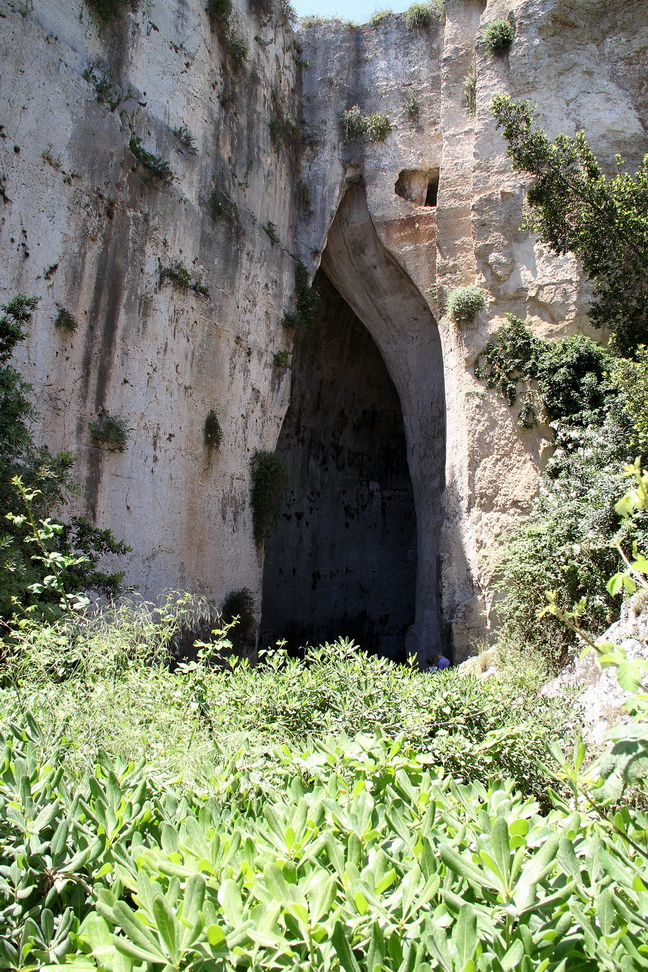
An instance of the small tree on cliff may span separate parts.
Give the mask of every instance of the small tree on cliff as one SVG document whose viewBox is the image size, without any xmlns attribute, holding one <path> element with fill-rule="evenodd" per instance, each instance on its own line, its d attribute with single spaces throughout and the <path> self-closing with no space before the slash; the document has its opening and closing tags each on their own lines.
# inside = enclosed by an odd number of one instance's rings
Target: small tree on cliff
<svg viewBox="0 0 648 972">
<path fill-rule="evenodd" d="M 532 212 L 525 222 L 526 227 L 538 233 L 542 242 L 559 254 L 573 252 L 597 288 L 590 314 L 592 322 L 598 326 L 607 325 L 613 332 L 612 346 L 619 355 L 633 358 L 639 345 L 648 344 L 648 154 L 635 175 L 620 170 L 624 162 L 617 156 L 618 173 L 611 178 L 605 177 L 582 131 L 574 137 L 559 134 L 552 144 L 545 133 L 533 127 L 533 111 L 529 102 L 513 102 L 509 96 L 500 95 L 493 100 L 492 111 L 509 145 L 508 152 L 514 169 L 535 176 L 527 196 Z"/>
</svg>

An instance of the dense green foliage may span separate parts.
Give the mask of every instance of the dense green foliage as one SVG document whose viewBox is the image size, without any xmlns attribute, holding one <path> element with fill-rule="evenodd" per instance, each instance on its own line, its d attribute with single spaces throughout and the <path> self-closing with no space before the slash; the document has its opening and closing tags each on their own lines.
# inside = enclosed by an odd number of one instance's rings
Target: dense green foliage
<svg viewBox="0 0 648 972">
<path fill-rule="evenodd" d="M 508 96 L 500 95 L 493 100 L 492 110 L 509 145 L 508 151 L 514 170 L 531 173 L 535 177 L 527 195 L 533 213 L 526 223 L 556 253 L 574 252 L 584 271 L 596 285 L 594 302 L 590 312 L 593 323 L 609 327 L 613 332 L 613 345 L 620 354 L 632 358 L 638 346 L 648 342 L 648 155 L 634 176 L 619 169 L 623 162 L 617 158 L 619 172 L 612 178 L 606 178 L 582 131 L 573 138 L 562 134 L 552 143 L 542 131 L 533 128 L 533 112 L 528 102 L 515 103 Z"/>
<path fill-rule="evenodd" d="M 535 338 L 523 322 L 513 315 L 508 315 L 508 321 L 478 356 L 475 363 L 475 376 L 486 382 L 486 387 L 497 389 L 511 406 L 517 401 L 519 383 L 534 381 L 533 392 L 524 395 L 520 416 L 521 424 L 528 427 L 540 419 L 551 422 L 562 419 L 569 419 L 582 424 L 597 418 L 593 413 L 609 405 L 619 390 L 608 377 L 608 372 L 615 362 L 612 356 L 588 337 L 581 334 L 552 341 Z"/>
<path fill-rule="evenodd" d="M 0 775 L 0 958 L 5 967 L 133 971 L 292 968 L 354 972 L 425 970 L 503 972 L 517 965 L 528 970 L 627 970 L 648 967 L 646 865 L 640 848 L 648 822 L 643 814 L 625 809 L 614 818 L 623 838 L 598 813 L 555 796 L 556 807 L 543 811 L 528 793 L 535 779 L 546 803 L 546 781 L 533 756 L 566 730 L 556 705 L 515 687 L 449 673 L 430 675 L 359 654 L 348 645 L 326 646 L 302 662 L 274 652 L 257 671 L 241 663 L 228 670 L 208 669 L 203 660 L 170 673 L 164 663 L 173 631 L 183 612 L 151 614 L 125 605 L 111 618 L 69 619 L 52 628 L 25 629 L 5 662 L 6 688 L 0 689 L 3 759 Z M 519 783 L 496 780 L 511 767 Z M 454 780 L 442 767 L 455 766 Z"/>
<path fill-rule="evenodd" d="M 272 534 L 279 521 L 282 500 L 288 483 L 288 472 L 285 458 L 276 453 L 256 450 L 251 459 L 251 502 L 253 514 L 253 530 L 255 542 L 259 545 Z"/>
<path fill-rule="evenodd" d="M 111 23 L 118 19 L 121 15 L 128 7 L 133 6 L 133 0 L 86 0 L 86 2 L 99 21 L 106 24 Z"/>
<path fill-rule="evenodd" d="M 483 291 L 472 285 L 453 288 L 448 295 L 446 310 L 447 315 L 451 321 L 459 324 L 472 322 L 479 311 L 485 306 L 485 295 Z"/>
<path fill-rule="evenodd" d="M 67 494 L 75 490 L 70 471 L 74 457 L 65 451 L 52 456 L 47 448 L 34 444 L 31 428 L 36 413 L 30 401 L 31 387 L 9 361 L 17 344 L 25 339 L 27 326 L 38 303 L 37 298 L 19 295 L 0 309 L 0 497 L 0 507 L 4 512 L 0 534 L 0 618 L 6 621 L 17 613 L 53 615 L 58 612 L 62 595 L 92 589 L 112 596 L 119 590 L 121 574 L 107 574 L 98 569 L 98 561 L 107 553 L 122 554 L 129 548 L 117 542 L 109 530 L 98 530 L 81 517 L 76 517 L 64 525 L 53 522 L 51 517 L 63 504 Z"/>
<path fill-rule="evenodd" d="M 407 10 L 405 14 L 405 21 L 408 29 L 412 29 L 425 30 L 430 28 L 434 20 L 438 18 L 438 8 L 430 3 L 413 3 Z"/>
<path fill-rule="evenodd" d="M 498 20 L 496 21 L 491 21 L 485 28 L 483 32 L 483 40 L 487 51 L 493 55 L 497 56 L 506 53 L 512 44 L 515 34 L 513 26 L 508 20 Z"/>
</svg>

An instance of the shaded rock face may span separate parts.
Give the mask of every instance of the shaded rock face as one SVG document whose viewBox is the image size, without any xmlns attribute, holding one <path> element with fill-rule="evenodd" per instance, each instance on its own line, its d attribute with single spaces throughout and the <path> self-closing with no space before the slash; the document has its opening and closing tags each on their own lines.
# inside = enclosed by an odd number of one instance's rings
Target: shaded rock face
<svg viewBox="0 0 648 972">
<path fill-rule="evenodd" d="M 321 270 L 315 279 L 322 299 L 314 324 L 297 335 L 294 347 L 292 396 L 276 449 L 287 458 L 290 482 L 279 528 L 265 547 L 262 642 L 269 645 L 284 637 L 290 649 L 347 636 L 366 648 L 404 661 L 406 631 L 414 621 L 416 585 L 416 514 L 407 458 L 407 447 L 399 399 L 373 338 Z"/>
<path fill-rule="evenodd" d="M 295 258 L 324 273 L 351 313 L 364 347 L 370 336 L 391 382 L 392 420 L 401 422 L 411 499 L 374 531 L 376 562 L 393 559 L 392 579 L 404 596 L 401 615 L 361 588 L 331 609 L 333 617 L 363 618 L 365 640 L 401 652 L 404 625 L 406 650 L 424 656 L 440 643 L 460 662 L 492 626 L 492 544 L 527 509 L 551 445 L 551 429 L 518 430 L 516 413 L 474 379 L 474 358 L 512 312 L 544 338 L 591 330 L 586 316 L 590 291 L 571 256 L 553 257 L 521 228 L 526 180 L 512 171 L 488 106 L 502 92 L 538 103 L 537 124 L 552 135 L 584 129 L 597 155 L 610 169 L 618 152 L 634 167 L 648 149 L 648 24 L 642 0 L 445 0 L 444 13 L 425 30 L 408 30 L 402 14 L 358 27 L 330 22 L 293 33 L 277 0 L 272 15 L 236 0 L 227 30 L 207 17 L 204 0 L 138 0 L 111 26 L 99 26 L 85 0 L 0 0 L 0 248 L 0 302 L 20 292 L 41 296 L 29 340 L 17 350 L 16 363 L 35 388 L 40 442 L 76 453 L 76 477 L 86 490 L 78 509 L 131 544 L 126 579 L 150 598 L 169 588 L 198 591 L 218 606 L 233 592 L 250 589 L 260 621 L 264 551 L 254 548 L 250 502 L 250 458 L 256 449 L 274 450 L 287 414 L 281 447 L 297 467 L 309 450 L 289 450 L 291 383 L 300 389 L 314 371 L 305 334 L 298 339 L 292 370 L 275 364 L 275 353 L 292 351 L 294 335 L 280 324 L 285 312 L 294 308 Z M 341 114 L 354 106 L 388 115 L 392 131 L 383 142 L 343 141 Z M 449 290 L 469 283 L 484 289 L 487 304 L 472 323 L 457 328 L 443 314 Z M 93 445 L 88 424 L 105 412 L 125 421 L 132 431 L 123 455 Z M 480 38 L 487 22 L 508 16 L 516 25 L 513 46 L 502 58 L 488 55 Z M 384 480 L 379 449 L 354 486 L 367 523 L 376 499 L 367 484 Z M 174 179 L 164 180 L 143 166 L 131 149 L 131 138 L 170 166 Z M 267 596 L 265 628 L 274 630 L 287 615 L 277 593 Z M 333 438 L 311 414 L 307 432 L 314 450 Z M 415 556 L 397 526 L 414 504 Z M 66 335 L 52 324 L 62 308 L 78 319 L 77 331 Z M 179 265 L 190 275 L 191 287 L 162 272 Z M 208 419 L 223 431 L 218 446 L 204 437 Z M 468 111 L 463 90 L 474 78 L 475 112 Z M 374 391 L 346 408 L 371 411 Z M 324 600 L 304 608 L 300 622 L 323 611 Z M 295 493 L 316 480 L 313 469 L 294 484 Z M 248 49 L 245 60 L 232 58 L 234 39 Z M 351 367 L 341 352 L 334 367 Z M 387 388 L 375 367 L 376 388 Z"/>
</svg>

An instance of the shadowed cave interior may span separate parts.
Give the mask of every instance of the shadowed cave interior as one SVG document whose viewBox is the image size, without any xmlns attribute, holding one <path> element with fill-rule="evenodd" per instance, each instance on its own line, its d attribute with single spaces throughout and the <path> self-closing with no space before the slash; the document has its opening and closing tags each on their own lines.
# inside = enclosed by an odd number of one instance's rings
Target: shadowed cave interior
<svg viewBox="0 0 648 972">
<path fill-rule="evenodd" d="M 314 283 L 322 297 L 313 326 L 297 333 L 294 346 L 292 396 L 276 449 L 287 459 L 290 479 L 279 526 L 266 545 L 263 587 L 262 644 L 268 646 L 283 638 L 292 651 L 306 644 L 319 644 L 343 635 L 354 639 L 362 648 L 399 660 L 405 659 L 404 640 L 406 630 L 414 622 L 416 578 L 416 515 L 407 458 L 407 448 L 399 398 L 375 341 L 320 269 Z"/>
</svg>

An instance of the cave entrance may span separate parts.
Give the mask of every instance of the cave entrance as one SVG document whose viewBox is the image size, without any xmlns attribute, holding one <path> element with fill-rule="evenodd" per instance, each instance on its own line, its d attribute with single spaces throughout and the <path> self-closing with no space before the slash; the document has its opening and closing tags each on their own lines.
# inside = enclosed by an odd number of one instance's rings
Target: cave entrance
<svg viewBox="0 0 648 972">
<path fill-rule="evenodd" d="M 374 339 L 321 269 L 314 282 L 322 297 L 314 325 L 296 335 L 293 353 L 293 382 L 291 399 L 276 449 L 288 462 L 290 483 L 278 529 L 266 545 L 263 594 L 262 643 L 271 645 L 279 638 L 286 639 L 289 649 L 351 636 L 363 649 L 405 661 L 405 636 L 415 619 L 417 539 L 415 504 L 407 457 L 407 445 L 399 397 Z"/>
<path fill-rule="evenodd" d="M 279 440 L 300 493 L 291 497 L 280 530 L 267 545 L 263 596 L 262 637 L 266 644 L 277 638 L 320 640 L 347 633 L 390 654 L 416 654 L 421 661 L 442 648 L 439 538 L 443 520 L 443 494 L 445 486 L 445 400 L 443 358 L 438 326 L 427 303 L 403 267 L 383 245 L 368 208 L 365 187 L 361 182 L 348 185 L 329 232 L 320 270 L 325 299 L 319 320 L 328 337 L 320 343 L 316 327 L 296 337 L 293 399 Z M 342 489 L 354 517 L 347 517 L 333 492 L 325 501 L 314 492 L 325 484 L 325 471 L 337 465 L 356 470 L 350 482 L 339 475 L 337 489 Z M 319 519 L 323 525 L 297 530 L 298 514 L 310 523 Z M 345 553 L 338 564 L 327 550 L 332 543 Z M 356 571 L 353 601 L 347 589 L 351 590 L 347 569 Z M 347 379 L 336 385 L 337 367 L 346 369 Z M 414 620 L 403 637 L 403 629 L 412 617 L 412 596 L 414 600 Z M 310 392 L 298 391 L 316 377 Z M 322 618 L 318 635 L 313 618 Z M 308 417 L 302 397 L 313 410 Z M 375 574 L 365 565 L 376 563 Z M 296 624 L 312 624 L 297 631 Z M 313 359 L 316 348 L 322 360 Z M 382 448 L 389 437 L 390 449 Z"/>
</svg>

